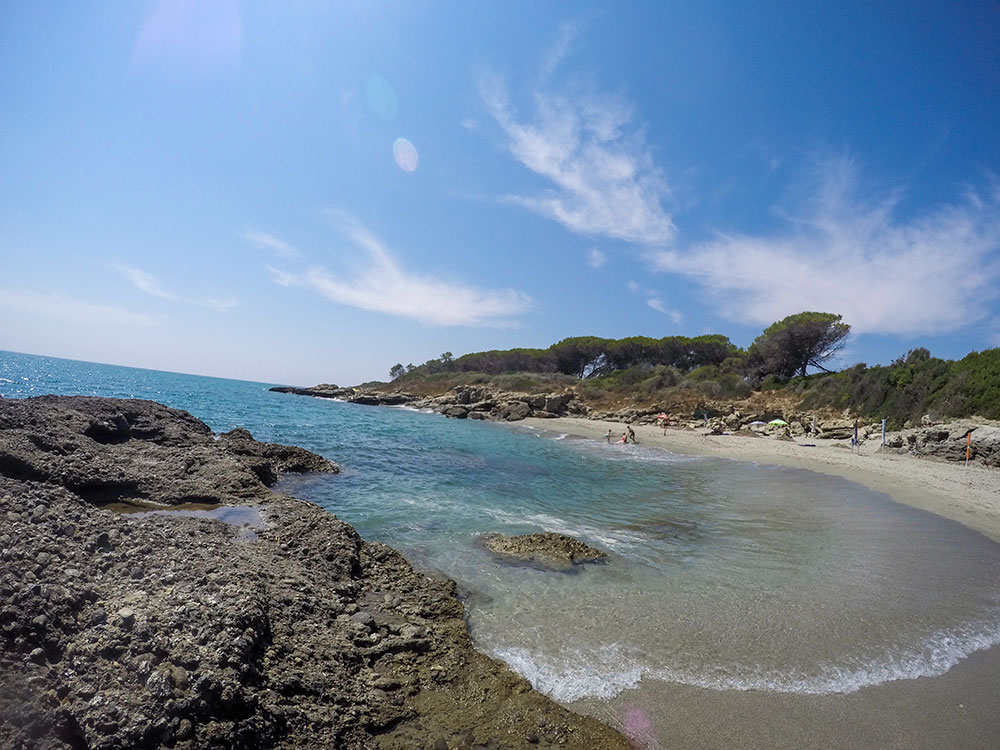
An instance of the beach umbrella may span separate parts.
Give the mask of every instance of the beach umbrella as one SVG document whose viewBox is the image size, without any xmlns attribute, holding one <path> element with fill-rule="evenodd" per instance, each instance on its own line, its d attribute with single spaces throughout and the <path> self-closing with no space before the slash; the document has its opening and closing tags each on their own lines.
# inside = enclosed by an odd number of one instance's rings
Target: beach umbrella
<svg viewBox="0 0 1000 750">
<path fill-rule="evenodd" d="M 789 424 L 785 420 L 778 418 L 777 419 L 771 420 L 768 424 L 780 426 L 786 426 Z"/>
</svg>

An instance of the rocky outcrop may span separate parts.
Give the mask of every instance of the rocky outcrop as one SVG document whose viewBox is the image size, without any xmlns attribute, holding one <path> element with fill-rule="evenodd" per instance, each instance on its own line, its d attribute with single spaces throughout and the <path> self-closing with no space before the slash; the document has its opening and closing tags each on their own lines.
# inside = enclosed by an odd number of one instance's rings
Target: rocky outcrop
<svg viewBox="0 0 1000 750">
<path fill-rule="evenodd" d="M 60 485 L 94 506 L 115 502 L 173 504 L 196 502 L 216 505 L 232 498 L 254 496 L 262 485 L 272 485 L 281 471 L 339 471 L 332 462 L 301 449 L 257 442 L 244 430 L 236 430 L 216 440 L 207 426 L 189 414 L 148 401 L 71 397 L 42 397 L 28 400 L 4 399 L 0 419 L 0 473 L 8 478 Z"/>
<path fill-rule="evenodd" d="M 969 459 L 986 466 L 1000 468 L 1000 427 L 965 420 L 946 424 L 932 425 L 904 430 L 889 436 L 883 449 L 900 453 L 905 453 L 948 461 L 965 461 L 968 449 Z"/>
<path fill-rule="evenodd" d="M 577 565 L 588 563 L 603 563 L 609 559 L 606 553 L 569 536 L 551 532 L 544 532 L 524 535 L 510 536 L 497 533 L 485 534 L 479 537 L 480 544 L 503 560 L 520 564 L 528 564 L 556 571 L 570 571 Z"/>
<path fill-rule="evenodd" d="M 351 387 L 341 387 L 334 384 L 323 384 L 308 388 L 285 386 L 278 386 L 268 389 L 273 392 L 285 393 L 337 400 L 365 405 L 382 406 L 395 406 L 407 404 L 418 399 L 417 397 L 406 393 L 388 393 Z"/>
<path fill-rule="evenodd" d="M 390 547 L 363 541 L 350 526 L 316 506 L 269 490 L 266 485 L 283 470 L 335 470 L 327 460 L 302 451 L 258 443 L 243 429 L 218 437 L 190 414 L 148 402 L 48 397 L 0 403 L 0 748 L 336 748 L 526 747 L 626 748 L 627 741 L 595 721 L 573 715 L 532 690 L 526 681 L 472 648 L 453 582 L 421 575 Z M 220 521 L 167 512 L 127 514 L 113 511 L 112 500 L 161 507 L 190 502 L 256 508 L 262 520 L 252 536 Z"/>
<path fill-rule="evenodd" d="M 562 416 L 582 416 L 587 414 L 587 409 L 574 392 L 531 394 L 506 392 L 484 386 L 458 386 L 447 393 L 434 396 L 422 397 L 400 392 L 387 392 L 323 385 L 311 388 L 275 387 L 271 391 L 326 398 L 331 398 L 359 404 L 385 406 L 408 405 L 414 408 L 432 410 L 453 418 L 487 419 L 497 421 L 519 421 L 529 417 L 548 418 Z"/>
</svg>

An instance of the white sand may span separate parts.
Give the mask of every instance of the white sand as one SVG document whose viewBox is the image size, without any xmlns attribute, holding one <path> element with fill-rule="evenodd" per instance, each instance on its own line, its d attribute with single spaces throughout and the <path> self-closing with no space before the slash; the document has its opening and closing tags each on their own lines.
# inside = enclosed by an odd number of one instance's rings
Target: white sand
<svg viewBox="0 0 1000 750">
<path fill-rule="evenodd" d="M 708 435 L 696 430 L 669 428 L 664 436 L 662 428 L 650 425 L 633 425 L 638 443 L 662 447 L 674 453 L 722 457 L 739 460 L 795 467 L 840 476 L 891 496 L 894 500 L 955 520 L 1000 542 L 1000 471 L 979 466 L 959 464 L 915 457 L 881 450 L 879 440 L 867 441 L 854 450 L 849 442 L 802 438 L 792 442 L 766 437 L 753 438 L 736 435 Z M 555 419 L 527 419 L 522 423 L 540 429 L 604 440 L 609 427 L 617 440 L 626 427 L 620 423 L 566 417 Z M 816 444 L 810 448 L 802 443 Z"/>
</svg>

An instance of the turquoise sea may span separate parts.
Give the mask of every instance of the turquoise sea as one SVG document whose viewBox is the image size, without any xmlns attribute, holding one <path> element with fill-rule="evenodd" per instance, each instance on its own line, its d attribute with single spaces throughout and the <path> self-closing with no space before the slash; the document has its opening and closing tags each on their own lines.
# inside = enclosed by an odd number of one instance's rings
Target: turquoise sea
<svg viewBox="0 0 1000 750">
<path fill-rule="evenodd" d="M 795 469 L 677 455 L 649 447 L 613 445 L 510 425 L 457 420 L 400 408 L 370 407 L 270 392 L 268 384 L 209 378 L 0 352 L 0 395 L 19 398 L 51 393 L 151 399 L 192 412 L 217 432 L 244 426 L 259 440 L 298 444 L 339 462 L 342 475 L 285 478 L 279 489 L 317 503 L 355 526 L 364 537 L 389 542 L 420 568 L 457 579 L 466 601 L 470 631 L 480 648 L 505 660 L 541 690 L 566 704 L 602 702 L 609 706 L 656 684 L 686 685 L 711 691 L 750 691 L 802 695 L 849 694 L 873 685 L 944 674 L 971 654 L 1000 643 L 1000 545 L 956 523 L 892 502 L 888 497 L 842 479 Z M 523 533 L 544 530 L 571 534 L 608 551 L 612 562 L 566 574 L 496 564 L 474 541 L 483 532 Z M 653 709 L 643 730 L 655 745 L 657 715 Z"/>
</svg>

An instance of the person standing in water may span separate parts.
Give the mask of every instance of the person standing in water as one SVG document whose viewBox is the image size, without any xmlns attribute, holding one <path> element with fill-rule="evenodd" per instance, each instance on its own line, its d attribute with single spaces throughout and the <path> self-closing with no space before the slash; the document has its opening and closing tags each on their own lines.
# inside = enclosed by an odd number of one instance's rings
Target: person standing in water
<svg viewBox="0 0 1000 750">
<path fill-rule="evenodd" d="M 630 425 L 627 428 L 627 435 L 628 439 L 634 444 L 636 443 L 635 433 Z"/>
<path fill-rule="evenodd" d="M 606 437 L 607 443 L 610 444 L 612 440 L 612 430 L 613 429 L 609 428 Z"/>
</svg>

